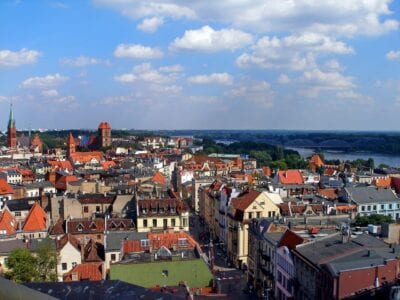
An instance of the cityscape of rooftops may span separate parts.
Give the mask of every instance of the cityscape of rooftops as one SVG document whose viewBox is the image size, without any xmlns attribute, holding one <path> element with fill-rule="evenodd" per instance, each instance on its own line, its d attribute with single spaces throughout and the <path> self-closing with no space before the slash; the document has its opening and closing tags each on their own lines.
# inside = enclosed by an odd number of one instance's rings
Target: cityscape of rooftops
<svg viewBox="0 0 400 300">
<path fill-rule="evenodd" d="M 330 299 L 400 299 L 400 81 L 400 0 L 246 0 L 238 1 L 118 0 L 1 0 L 0 9 L 0 299 L 278 299 Z"/>
</svg>

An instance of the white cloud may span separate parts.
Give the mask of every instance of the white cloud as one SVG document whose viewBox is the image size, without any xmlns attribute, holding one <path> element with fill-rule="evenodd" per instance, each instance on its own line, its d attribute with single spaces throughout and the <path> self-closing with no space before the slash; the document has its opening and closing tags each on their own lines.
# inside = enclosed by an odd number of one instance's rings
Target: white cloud
<svg viewBox="0 0 400 300">
<path fill-rule="evenodd" d="M 152 33 L 156 32 L 159 26 L 163 25 L 164 21 L 163 18 L 158 17 L 154 17 L 152 18 L 148 18 L 144 19 L 141 23 L 137 25 L 137 29 L 148 33 Z"/>
<path fill-rule="evenodd" d="M 233 78 L 230 74 L 226 73 L 211 73 L 213 74 L 205 75 L 200 75 L 192 76 L 188 78 L 188 82 L 195 84 L 207 84 L 214 83 L 226 85 L 231 85 L 233 81 Z"/>
<path fill-rule="evenodd" d="M 329 53 L 338 54 L 347 54 L 354 53 L 353 49 L 342 42 L 336 40 L 327 36 L 313 33 L 303 33 L 303 34 L 294 36 L 294 35 L 287 36 L 282 38 L 265 36 L 259 39 L 253 47 L 251 53 L 244 53 L 237 58 L 236 62 L 239 67 L 251 67 L 253 66 L 263 68 L 286 68 L 294 70 L 301 70 L 306 68 L 309 55 Z"/>
<path fill-rule="evenodd" d="M 282 84 L 286 84 L 290 83 L 291 80 L 290 79 L 288 76 L 289 75 L 284 74 L 280 74 L 280 77 L 279 75 L 277 82 L 278 80 L 278 83 Z"/>
<path fill-rule="evenodd" d="M 400 50 L 398 51 L 392 51 L 394 50 L 390 51 L 386 54 L 386 58 L 389 60 L 393 60 L 400 59 Z"/>
<path fill-rule="evenodd" d="M 114 52 L 114 56 L 121 58 L 147 59 L 161 58 L 163 55 L 162 51 L 157 48 L 153 48 L 144 46 L 139 44 L 119 44 Z"/>
<path fill-rule="evenodd" d="M 39 88 L 44 89 L 57 86 L 62 83 L 66 82 L 69 78 L 65 76 L 63 76 L 58 73 L 54 74 L 50 74 L 46 76 L 42 77 L 31 77 L 25 80 L 21 83 L 21 87 L 26 88 Z"/>
<path fill-rule="evenodd" d="M 204 26 L 197 30 L 186 30 L 182 38 L 176 38 L 169 48 L 174 49 L 180 49 L 213 52 L 224 50 L 233 50 L 241 48 L 253 42 L 253 36 L 240 30 L 230 29 L 215 30 L 209 26 Z"/>
<path fill-rule="evenodd" d="M 111 63 L 107 60 L 105 60 L 97 58 L 82 56 L 80 56 L 76 58 L 64 58 L 60 59 L 60 63 L 73 66 L 76 67 L 84 67 L 84 66 L 100 64 L 108 65 Z"/>
<path fill-rule="evenodd" d="M 241 99 L 248 102 L 253 103 L 260 106 L 267 107 L 272 107 L 273 103 L 274 96 L 275 94 L 271 87 L 269 83 L 265 81 L 242 81 L 239 85 L 225 94 L 228 97 Z"/>
<path fill-rule="evenodd" d="M 0 50 L 0 66 L 10 67 L 14 67 L 26 64 L 32 64 L 36 63 L 40 55 L 41 54 L 37 51 L 35 50 L 31 50 L 24 48 L 19 51 L 15 52 L 10 50 Z"/>
<path fill-rule="evenodd" d="M 183 72 L 184 69 L 182 65 L 178 64 L 175 65 L 163 66 L 159 68 L 160 73 L 161 72 L 174 73 L 178 73 Z"/>
<path fill-rule="evenodd" d="M 57 97 L 59 95 L 58 91 L 54 89 L 49 89 L 51 90 L 43 90 L 41 93 L 42 96 L 47 97 Z"/>
<path fill-rule="evenodd" d="M 127 73 L 119 75 L 114 77 L 114 80 L 124 83 L 131 83 L 139 81 L 151 83 L 162 84 L 173 81 L 175 79 L 175 75 L 173 72 L 169 73 L 164 72 L 160 72 L 161 68 L 157 69 L 152 68 L 151 64 L 147 63 L 143 63 L 134 67 L 131 73 Z"/>
</svg>

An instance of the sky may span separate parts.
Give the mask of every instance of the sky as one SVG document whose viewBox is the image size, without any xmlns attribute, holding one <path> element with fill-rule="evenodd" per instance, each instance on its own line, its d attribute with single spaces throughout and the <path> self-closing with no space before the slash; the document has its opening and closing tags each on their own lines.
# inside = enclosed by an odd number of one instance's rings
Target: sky
<svg viewBox="0 0 400 300">
<path fill-rule="evenodd" d="M 317 130 L 400 130 L 400 0 L 250 0 L 198 1 L 168 0 L 71 0 L 67 1 L 37 0 L 1 0 L 0 5 L 0 129 L 5 130 L 12 102 L 17 128 L 65 129 L 94 128 L 102 121 L 109 121 L 114 129 L 294 129 Z"/>
</svg>

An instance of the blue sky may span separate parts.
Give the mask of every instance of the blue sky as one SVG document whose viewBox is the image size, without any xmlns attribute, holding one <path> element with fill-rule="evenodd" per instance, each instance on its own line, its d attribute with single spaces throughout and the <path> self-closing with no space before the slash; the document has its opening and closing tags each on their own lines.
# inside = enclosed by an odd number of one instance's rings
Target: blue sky
<svg viewBox="0 0 400 300">
<path fill-rule="evenodd" d="M 310 129 L 399 130 L 400 104 L 400 1 L 382 0 L 229 0 L 222 1 L 140 0 L 54 1 L 50 0 L 25 1 L 2 0 L 0 6 L 0 127 L 4 129 L 7 123 L 10 101 L 14 106 L 18 128 L 95 128 L 101 120 L 108 120 L 114 128 L 159 129 Z"/>
</svg>

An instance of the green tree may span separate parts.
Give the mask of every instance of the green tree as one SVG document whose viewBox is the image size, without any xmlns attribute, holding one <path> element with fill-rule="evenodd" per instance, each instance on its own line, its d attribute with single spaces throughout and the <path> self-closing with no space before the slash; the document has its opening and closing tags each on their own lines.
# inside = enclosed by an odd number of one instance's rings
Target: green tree
<svg viewBox="0 0 400 300">
<path fill-rule="evenodd" d="M 258 167 L 269 165 L 271 163 L 272 159 L 270 155 L 267 151 L 262 151 L 252 150 L 254 151 L 250 151 L 250 156 L 256 159 L 258 164 Z"/>
<path fill-rule="evenodd" d="M 54 243 L 51 239 L 47 237 L 47 238 L 41 241 L 36 250 L 36 265 L 37 269 L 35 281 L 43 282 L 50 281 L 57 281 L 57 276 L 56 269 L 57 265 L 58 257 L 57 253 L 54 247 Z"/>
<path fill-rule="evenodd" d="M 367 216 L 363 216 L 357 215 L 355 222 L 356 225 L 359 226 L 366 226 L 370 224 L 375 225 L 380 225 L 383 223 L 393 223 L 393 220 L 391 216 L 388 216 L 376 214 L 374 214 Z"/>
<path fill-rule="evenodd" d="M 6 278 L 10 279 L 18 283 L 30 282 L 34 281 L 37 275 L 37 260 L 28 250 L 23 248 L 19 248 L 12 251 L 8 258 L 7 266 L 10 270 L 5 274 Z"/>
</svg>

